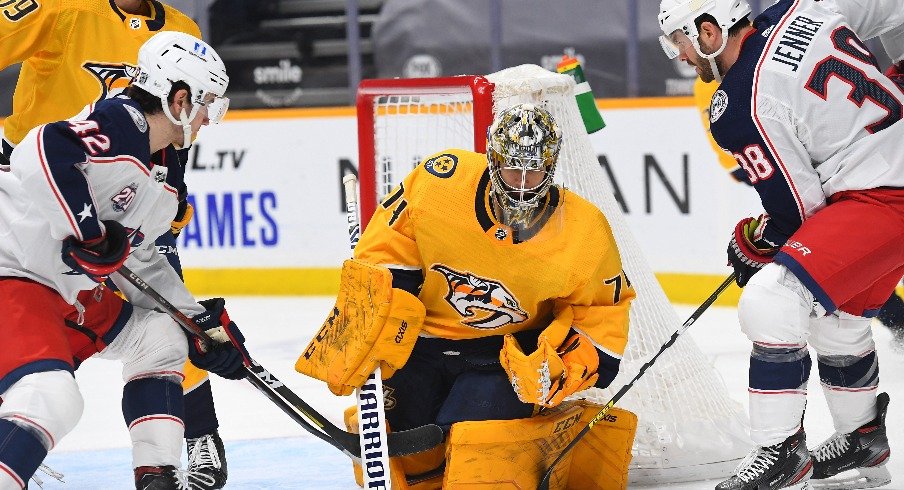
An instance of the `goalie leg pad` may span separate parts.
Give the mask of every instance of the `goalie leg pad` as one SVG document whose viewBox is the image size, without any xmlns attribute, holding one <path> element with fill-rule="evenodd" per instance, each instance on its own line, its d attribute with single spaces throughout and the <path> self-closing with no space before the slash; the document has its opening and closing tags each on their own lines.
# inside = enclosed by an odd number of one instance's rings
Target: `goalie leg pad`
<svg viewBox="0 0 904 490">
<path fill-rule="evenodd" d="M 404 456 L 390 458 L 390 475 L 392 488 L 398 490 L 437 490 L 441 488 L 443 475 L 441 469 L 445 455 L 445 445 L 440 445 L 432 449 L 420 453 Z M 357 406 L 351 406 L 344 411 L 344 419 L 347 430 L 353 433 L 358 433 L 357 413 Z M 364 487 L 362 469 L 360 463 L 353 460 L 352 464 L 356 482 L 359 486 Z"/>
<path fill-rule="evenodd" d="M 632 454 L 631 451 L 637 427 L 637 416 L 630 411 L 613 407 L 578 443 L 572 450 L 573 454 L 567 484 L 567 489 L 605 490 L 626 489 L 628 484 L 628 472 Z M 582 429 L 601 411 L 604 406 L 582 400 L 577 403 L 584 409 L 578 425 Z"/>
<path fill-rule="evenodd" d="M 423 324 L 425 308 L 418 298 L 403 290 L 392 288 L 392 275 L 386 268 L 372 265 L 354 259 L 344 262 L 339 294 L 332 312 L 299 358 L 295 367 L 297 371 L 326 382 L 335 395 L 348 395 L 362 385 L 377 366 L 381 366 L 383 378 L 388 378 L 406 363 Z"/>
<path fill-rule="evenodd" d="M 446 457 L 447 464 L 442 488 L 461 488 L 479 485 L 483 488 L 509 488 L 513 489 L 536 488 L 544 472 L 567 444 L 571 442 L 583 426 L 579 423 L 584 409 L 573 402 L 568 402 L 531 418 L 500 421 L 496 420 L 459 422 L 453 425 L 449 436 Z M 565 489 L 573 452 L 569 452 L 561 463 L 557 464 L 550 483 L 551 489 Z"/>
</svg>

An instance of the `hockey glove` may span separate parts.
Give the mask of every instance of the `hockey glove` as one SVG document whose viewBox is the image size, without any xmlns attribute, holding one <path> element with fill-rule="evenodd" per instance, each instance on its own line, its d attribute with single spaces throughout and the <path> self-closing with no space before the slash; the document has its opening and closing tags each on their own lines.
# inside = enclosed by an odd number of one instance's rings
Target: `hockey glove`
<svg viewBox="0 0 904 490">
<path fill-rule="evenodd" d="M 735 228 L 727 250 L 729 264 L 734 268 L 736 275 L 736 282 L 740 287 L 744 287 L 752 276 L 764 266 L 773 261 L 773 257 L 779 251 L 779 246 L 767 241 L 763 237 L 763 232 L 769 220 L 768 215 L 760 215 L 759 218 L 748 217 L 740 221 Z"/>
<path fill-rule="evenodd" d="M 598 371 L 599 367 L 599 354 L 590 340 L 582 334 L 574 333 L 560 347 L 557 351 L 564 365 L 563 379 L 558 390 L 552 393 L 547 403 L 548 406 L 558 406 L 565 398 L 590 387 L 594 386 L 599 377 Z"/>
<path fill-rule="evenodd" d="M 193 206 L 186 200 L 184 199 L 179 202 L 179 206 L 175 217 L 171 224 L 171 232 L 174 237 L 178 237 L 182 230 L 191 220 L 194 213 Z"/>
<path fill-rule="evenodd" d="M 96 282 L 103 283 L 110 275 L 121 267 L 127 258 L 130 251 L 130 241 L 126 229 L 118 222 L 111 220 L 104 220 L 105 233 L 101 238 L 87 242 L 81 242 L 72 237 L 68 237 L 63 241 L 62 250 L 62 261 L 74 271 L 88 276 Z"/>
<path fill-rule="evenodd" d="M 538 339 L 537 349 L 529 355 L 524 353 L 519 343 L 512 334 L 505 334 L 503 347 L 500 353 L 500 361 L 510 380 L 512 387 L 520 401 L 547 407 L 551 407 L 557 405 L 550 403 L 553 395 L 561 389 L 565 374 L 565 364 L 552 345 L 544 332 Z"/>
<path fill-rule="evenodd" d="M 221 298 L 214 298 L 198 302 L 208 311 L 195 316 L 192 320 L 211 337 L 215 344 L 203 345 L 201 339 L 190 335 L 189 342 L 189 358 L 196 367 L 212 372 L 226 379 L 241 379 L 245 377 L 246 371 L 243 366 L 250 366 L 250 357 L 244 346 L 245 338 L 235 323 L 231 321 L 225 309 L 225 300 Z"/>
</svg>

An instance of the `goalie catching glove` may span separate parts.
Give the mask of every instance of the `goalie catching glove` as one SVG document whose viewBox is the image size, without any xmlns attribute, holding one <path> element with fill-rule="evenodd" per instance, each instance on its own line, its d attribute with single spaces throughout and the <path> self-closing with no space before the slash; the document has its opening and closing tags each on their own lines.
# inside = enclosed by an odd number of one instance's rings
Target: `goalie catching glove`
<svg viewBox="0 0 904 490">
<path fill-rule="evenodd" d="M 753 275 L 767 264 L 771 263 L 780 246 L 772 243 L 764 238 L 764 232 L 769 221 L 769 216 L 764 214 L 756 218 L 749 217 L 741 220 L 735 228 L 727 250 L 729 264 L 734 268 L 736 276 L 736 282 L 740 287 L 744 287 Z"/>
<path fill-rule="evenodd" d="M 193 335 L 189 335 L 189 359 L 197 367 L 216 374 L 227 379 L 241 379 L 245 377 L 246 371 L 243 366 L 250 366 L 250 357 L 244 346 L 245 339 L 235 323 L 231 321 L 225 309 L 225 300 L 221 298 L 212 298 L 199 302 L 207 311 L 192 318 L 195 324 L 209 335 L 214 343 L 205 346 L 199 338 Z"/>
<path fill-rule="evenodd" d="M 392 275 L 387 268 L 352 259 L 345 261 L 341 274 L 340 292 L 331 313 L 297 361 L 295 370 L 326 382 L 335 395 L 348 395 L 361 386 L 378 366 L 382 368 L 382 378 L 388 378 L 407 362 L 422 327 L 426 308 L 418 298 L 404 290 L 392 288 Z"/>
<path fill-rule="evenodd" d="M 529 355 L 525 354 L 512 334 L 505 335 L 503 347 L 500 353 L 500 361 L 508 376 L 516 394 L 522 402 L 535 404 L 545 407 L 555 407 L 570 395 L 593 386 L 599 378 L 599 356 L 595 347 L 587 337 L 578 333 L 573 334 L 563 341 L 562 338 L 570 332 L 573 315 L 565 313 L 562 318 L 555 318 L 539 337 L 537 350 Z"/>
</svg>

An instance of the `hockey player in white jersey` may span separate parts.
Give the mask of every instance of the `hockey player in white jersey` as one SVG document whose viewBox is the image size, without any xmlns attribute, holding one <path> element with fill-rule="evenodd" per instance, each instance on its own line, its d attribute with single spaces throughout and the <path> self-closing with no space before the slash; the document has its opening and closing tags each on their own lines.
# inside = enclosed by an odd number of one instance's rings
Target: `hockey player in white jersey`
<svg viewBox="0 0 904 490">
<path fill-rule="evenodd" d="M 123 413 L 132 441 L 136 487 L 140 489 L 187 488 L 184 477 L 205 478 L 178 471 L 183 434 L 181 377 L 187 354 L 200 367 L 229 378 L 241 377 L 246 356 L 240 331 L 229 319 L 222 299 L 196 302 L 165 258 L 157 252 L 153 239 L 168 230 L 177 207 L 177 184 L 168 173 L 167 162 L 176 162 L 176 147 L 188 145 L 201 126 L 220 119 L 229 101 L 223 97 L 228 81 L 223 63 L 212 48 L 193 36 L 177 32 L 162 32 L 149 39 L 139 50 L 138 72 L 125 95 L 99 102 L 85 119 L 48 123 L 31 130 L 13 152 L 11 171 L 0 173 L 0 306 L 4 318 L 0 330 L 4 342 L 0 365 L 0 489 L 22 489 L 52 447 L 76 425 L 84 406 L 72 371 L 93 354 L 123 361 Z M 203 352 L 167 315 L 153 311 L 154 303 L 114 273 L 125 263 L 221 343 Z M 109 276 L 130 300 L 126 302 L 101 285 Z"/>
<path fill-rule="evenodd" d="M 762 489 L 815 487 L 858 488 L 881 486 L 891 480 L 885 465 L 890 454 L 885 427 L 888 395 L 878 393 L 878 363 L 869 322 L 904 275 L 904 127 L 904 92 L 899 84 L 900 63 L 886 75 L 862 41 L 879 36 L 887 52 L 897 64 L 904 58 L 904 11 L 899 0 L 779 0 L 750 23 L 750 8 L 744 0 L 662 0 L 659 17 L 665 51 L 695 67 L 702 79 L 722 82 L 712 98 L 710 121 L 713 138 L 736 159 L 760 196 L 766 214 L 738 222 L 728 248 L 728 257 L 744 290 L 738 308 L 741 328 L 753 343 L 749 373 L 751 435 L 758 448 L 719 489 Z M 836 434 L 808 452 L 802 423 L 811 363 L 808 345 L 813 347 Z"/>
</svg>

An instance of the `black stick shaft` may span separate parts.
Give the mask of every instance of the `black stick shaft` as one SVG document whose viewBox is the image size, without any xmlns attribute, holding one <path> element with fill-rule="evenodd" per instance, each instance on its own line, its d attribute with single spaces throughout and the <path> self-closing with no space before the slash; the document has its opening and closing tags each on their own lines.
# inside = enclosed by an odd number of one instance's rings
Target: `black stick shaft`
<svg viewBox="0 0 904 490">
<path fill-rule="evenodd" d="M 359 436 L 338 428 L 299 397 L 253 359 L 249 359 L 251 365 L 245 365 L 246 377 L 256 388 L 294 420 L 315 436 L 332 445 L 353 459 L 360 459 Z M 442 442 L 443 432 L 438 426 L 430 424 L 405 431 L 389 434 L 387 442 L 390 457 L 411 454 L 429 449 Z M 190 319 L 126 266 L 122 266 L 118 272 L 122 277 L 153 300 L 182 327 L 194 335 L 200 336 L 209 344 L 213 340 Z"/>
<path fill-rule="evenodd" d="M 259 364 L 252 359 L 251 366 L 245 366 L 246 372 L 246 379 L 289 416 L 312 434 L 330 444 L 353 458 L 358 458 L 357 454 L 351 452 L 340 444 L 333 438 L 317 429 L 307 420 L 299 415 L 299 411 L 303 413 L 316 423 L 320 429 L 324 429 L 324 422 L 329 423 L 321 416 Z M 199 327 L 186 315 L 180 311 L 148 284 L 126 266 L 122 266 L 119 271 L 120 275 L 152 299 L 184 329 L 193 335 L 200 337 L 206 345 L 210 345 L 213 341 L 206 332 Z M 285 398 L 295 398 L 297 403 L 293 403 Z"/>
</svg>

